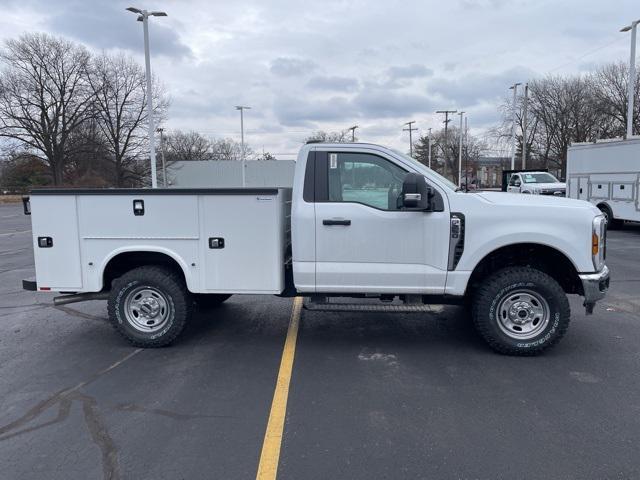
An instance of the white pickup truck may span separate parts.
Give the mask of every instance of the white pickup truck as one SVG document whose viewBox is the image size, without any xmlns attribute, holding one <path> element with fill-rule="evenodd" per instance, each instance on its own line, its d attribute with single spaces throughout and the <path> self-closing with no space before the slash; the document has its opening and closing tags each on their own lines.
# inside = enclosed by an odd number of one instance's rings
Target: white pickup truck
<svg viewBox="0 0 640 480">
<path fill-rule="evenodd" d="M 548 172 L 540 171 L 518 171 L 510 177 L 507 188 L 507 192 L 516 193 L 559 196 L 566 197 L 566 183 L 560 181 Z"/>
<path fill-rule="evenodd" d="M 427 304 L 462 304 L 471 308 L 473 320 L 481 336 L 498 352 L 516 355 L 536 355 L 556 343 L 566 332 L 571 317 L 567 294 L 583 295 L 587 314 L 608 289 L 609 271 L 605 264 L 605 220 L 599 209 L 584 201 L 537 196 L 533 198 L 498 192 L 465 193 L 433 171 L 402 153 L 372 144 L 306 144 L 298 155 L 293 188 L 34 190 L 24 201 L 25 213 L 31 213 L 37 279 L 23 281 L 24 289 L 60 292 L 55 304 L 107 298 L 109 316 L 116 330 L 137 347 L 158 347 L 174 342 L 188 322 L 194 306 L 213 306 L 236 294 L 267 294 L 308 297 L 307 309 L 412 312 L 428 309 Z"/>
</svg>

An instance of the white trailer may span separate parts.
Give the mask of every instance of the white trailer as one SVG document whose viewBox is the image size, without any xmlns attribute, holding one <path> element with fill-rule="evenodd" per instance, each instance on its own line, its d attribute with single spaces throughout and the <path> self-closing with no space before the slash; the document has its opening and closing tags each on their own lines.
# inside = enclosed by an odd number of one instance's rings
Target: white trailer
<svg viewBox="0 0 640 480">
<path fill-rule="evenodd" d="M 610 228 L 621 226 L 623 221 L 631 221 L 640 222 L 640 136 L 627 140 L 607 140 L 590 143 L 573 144 L 568 150 L 567 163 L 567 182 L 568 186 L 567 197 L 589 201 L 600 209 L 607 218 Z"/>
</svg>

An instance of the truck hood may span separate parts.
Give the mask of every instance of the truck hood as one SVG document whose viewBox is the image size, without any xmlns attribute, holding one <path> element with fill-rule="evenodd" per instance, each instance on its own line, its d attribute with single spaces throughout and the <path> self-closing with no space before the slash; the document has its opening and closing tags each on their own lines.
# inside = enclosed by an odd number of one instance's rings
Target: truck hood
<svg viewBox="0 0 640 480">
<path fill-rule="evenodd" d="M 566 183 L 562 182 L 554 182 L 552 183 L 538 183 L 524 184 L 524 186 L 533 190 L 550 189 L 566 189 Z"/>
<path fill-rule="evenodd" d="M 498 205 L 521 207 L 533 206 L 542 207 L 562 207 L 588 209 L 599 212 L 597 208 L 590 203 L 585 201 L 562 197 L 531 195 L 525 195 L 517 193 L 497 192 L 479 192 L 470 194 L 479 197 L 488 202 Z"/>
</svg>

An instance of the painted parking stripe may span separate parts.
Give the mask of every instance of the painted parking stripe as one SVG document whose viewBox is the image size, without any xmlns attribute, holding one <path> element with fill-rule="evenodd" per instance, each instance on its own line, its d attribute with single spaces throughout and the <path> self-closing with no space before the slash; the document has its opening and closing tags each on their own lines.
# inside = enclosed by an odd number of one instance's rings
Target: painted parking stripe
<svg viewBox="0 0 640 480">
<path fill-rule="evenodd" d="M 260 458 L 256 480 L 272 480 L 276 479 L 283 433 L 290 382 L 291 378 L 301 311 L 303 302 L 302 297 L 296 297 L 293 303 L 292 312 L 286 338 L 276 385 Z"/>
</svg>

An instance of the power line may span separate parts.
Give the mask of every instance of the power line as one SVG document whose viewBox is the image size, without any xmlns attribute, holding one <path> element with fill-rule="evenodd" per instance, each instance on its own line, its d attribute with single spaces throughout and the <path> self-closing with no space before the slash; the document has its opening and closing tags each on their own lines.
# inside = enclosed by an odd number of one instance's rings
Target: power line
<svg viewBox="0 0 640 480">
<path fill-rule="evenodd" d="M 588 51 L 585 53 L 559 66 L 547 71 L 547 73 L 552 73 L 576 62 L 584 58 L 608 47 L 616 43 L 621 43 L 624 38 L 617 37 L 616 39 L 612 41 L 600 46 Z"/>
</svg>

